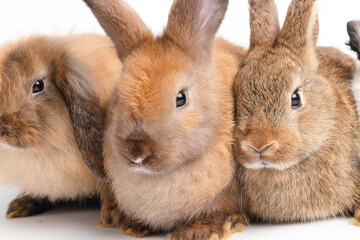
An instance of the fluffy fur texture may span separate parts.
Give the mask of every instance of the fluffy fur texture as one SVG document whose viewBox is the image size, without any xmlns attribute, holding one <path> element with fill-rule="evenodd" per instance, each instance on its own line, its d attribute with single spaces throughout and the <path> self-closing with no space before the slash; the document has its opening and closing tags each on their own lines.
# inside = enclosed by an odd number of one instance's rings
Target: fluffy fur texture
<svg viewBox="0 0 360 240">
<path fill-rule="evenodd" d="M 272 0 L 250 0 L 251 26 L 252 30 L 261 28 L 266 34 L 251 34 L 252 48 L 248 55 L 245 65 L 240 71 L 235 81 L 236 109 L 236 118 L 234 156 L 241 165 L 238 172 L 239 186 L 246 197 L 246 204 L 242 207 L 252 218 L 275 222 L 305 221 L 347 214 L 359 207 L 360 181 L 360 163 L 358 159 L 359 145 L 359 131 L 355 103 L 349 84 L 355 65 L 352 59 L 334 48 L 315 48 L 318 31 L 316 0 L 292 0 L 282 31 L 273 30 L 279 29 L 275 6 Z M 301 97 L 301 105 L 295 100 Z"/>
<path fill-rule="evenodd" d="M 97 193 L 97 181 L 83 160 L 82 153 L 85 157 L 92 157 L 82 151 L 92 146 L 101 150 L 101 143 L 100 138 L 96 139 L 92 129 L 93 119 L 101 119 L 121 71 L 121 64 L 117 57 L 113 44 L 108 38 L 100 36 L 83 34 L 57 37 L 36 36 L 3 46 L 0 53 L 0 175 L 1 182 L 18 186 L 21 192 L 18 203 L 30 198 L 29 203 L 38 201 L 53 202 L 60 200 L 68 200 L 92 196 Z M 45 86 L 44 90 L 37 94 L 33 94 L 32 89 L 33 83 L 43 79 Z M 16 209 L 7 213 L 9 217 L 24 216 L 21 212 L 13 214 Z M 88 118 L 85 122 L 80 118 Z M 96 154 L 97 150 L 89 153 Z M 103 120 L 96 120 L 98 124 Z M 28 215 L 32 214 L 30 210 Z"/>
<path fill-rule="evenodd" d="M 237 207 L 231 200 L 236 191 L 232 184 L 234 165 L 231 150 L 233 118 L 232 82 L 238 67 L 244 58 L 245 51 L 221 39 L 214 41 L 215 34 L 224 16 L 229 1 L 222 0 L 204 1 L 176 0 L 173 4 L 165 32 L 162 36 L 154 38 L 141 20 L 125 2 L 116 0 L 98 1 L 85 0 L 118 48 L 120 58 L 124 60 L 124 70 L 116 93 L 109 109 L 104 147 L 106 172 L 111 179 L 119 208 L 128 216 L 153 230 L 176 230 L 170 238 L 177 239 L 190 239 L 198 236 L 207 237 L 211 234 L 225 235 L 221 230 L 225 220 L 222 214 L 236 211 Z M 176 108 L 176 98 L 181 91 L 186 95 L 187 105 Z M 137 24 L 134 28 L 127 28 L 131 24 Z M 138 44 L 132 46 L 132 40 Z"/>
<path fill-rule="evenodd" d="M 357 112 L 359 117 L 360 117 L 360 64 L 359 61 L 356 65 L 356 69 L 352 79 L 351 82 L 351 89 L 354 95 L 354 97 L 356 101 Z"/>
</svg>

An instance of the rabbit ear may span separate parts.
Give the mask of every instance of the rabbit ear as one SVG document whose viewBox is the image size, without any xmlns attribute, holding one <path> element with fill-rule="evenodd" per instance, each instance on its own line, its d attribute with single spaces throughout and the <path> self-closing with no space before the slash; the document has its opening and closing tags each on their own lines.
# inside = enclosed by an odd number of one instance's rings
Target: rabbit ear
<svg viewBox="0 0 360 240">
<path fill-rule="evenodd" d="M 87 75 L 76 69 L 76 63 L 74 64 L 68 64 L 68 66 L 58 68 L 55 72 L 56 76 L 53 76 L 55 84 L 62 94 L 68 107 L 71 120 L 73 124 L 73 129 L 75 138 L 84 161 L 95 176 L 101 179 L 105 178 L 104 168 L 102 154 L 102 128 L 104 125 L 104 114 L 100 108 L 100 103 L 98 98 L 91 86 L 88 79 Z"/>
<path fill-rule="evenodd" d="M 181 48 L 193 55 L 197 59 L 201 61 L 205 58 L 208 59 L 211 55 L 213 42 L 217 31 L 224 17 L 228 4 L 228 0 L 175 0 L 173 4 L 170 12 L 167 26 L 165 30 L 165 37 L 167 37 Z"/>
<path fill-rule="evenodd" d="M 305 63 L 316 59 L 316 44 L 318 37 L 319 27 L 316 0 L 293 0 L 290 5 L 285 21 L 283 28 L 280 34 L 279 43 L 286 46 L 291 48 Z M 307 65 L 310 66 L 318 66 L 313 62 Z"/>
<path fill-rule="evenodd" d="M 280 32 L 277 9 L 274 0 L 249 0 L 249 4 L 250 6 L 249 10 L 250 16 L 250 26 L 251 30 L 250 45 L 250 51 L 257 47 L 266 47 L 273 46 Z"/>
<path fill-rule="evenodd" d="M 360 21 L 352 21 L 347 23 L 347 31 L 349 35 L 350 39 L 349 43 L 347 44 L 352 48 L 350 49 L 354 51 L 357 53 L 359 60 L 360 58 Z"/>
<path fill-rule="evenodd" d="M 92 11 L 105 31 L 115 44 L 120 60 L 123 61 L 132 51 L 140 46 L 144 42 L 152 39 L 153 37 L 151 32 L 147 26 L 144 23 L 140 17 L 129 5 L 125 0 L 84 0 L 84 1 Z"/>
</svg>

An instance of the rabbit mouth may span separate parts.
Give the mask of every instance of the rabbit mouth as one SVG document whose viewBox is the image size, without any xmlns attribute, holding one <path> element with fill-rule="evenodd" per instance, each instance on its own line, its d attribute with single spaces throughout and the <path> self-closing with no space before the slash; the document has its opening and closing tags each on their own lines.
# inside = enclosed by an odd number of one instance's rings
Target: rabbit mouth
<svg viewBox="0 0 360 240">
<path fill-rule="evenodd" d="M 268 159 L 261 157 L 256 157 L 249 163 L 244 166 L 248 169 L 255 170 L 270 169 L 279 171 L 283 171 L 287 169 L 289 167 L 284 166 L 280 166 L 276 164 L 272 161 Z"/>
<path fill-rule="evenodd" d="M 150 168 L 144 164 L 131 164 L 131 169 L 133 172 L 141 174 L 153 175 L 157 172 L 154 171 Z"/>
</svg>

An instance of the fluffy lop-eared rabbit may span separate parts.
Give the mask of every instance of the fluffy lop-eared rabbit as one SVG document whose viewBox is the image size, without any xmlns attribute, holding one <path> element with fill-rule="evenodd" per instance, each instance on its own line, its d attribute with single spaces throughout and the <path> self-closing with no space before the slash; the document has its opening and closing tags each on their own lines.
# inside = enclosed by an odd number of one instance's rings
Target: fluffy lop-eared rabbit
<svg viewBox="0 0 360 240">
<path fill-rule="evenodd" d="M 234 163 L 232 155 L 233 104 L 232 87 L 234 77 L 245 56 L 245 50 L 220 39 L 215 40 L 215 35 L 227 9 L 228 1 L 222 0 L 175 0 L 170 12 L 167 26 L 162 36 L 154 37 L 135 11 L 123 0 L 85 0 L 104 29 L 114 42 L 120 59 L 125 66 L 117 90 L 109 108 L 104 143 L 104 161 L 105 169 L 112 183 L 116 201 L 121 213 L 120 227 L 129 234 L 139 236 L 148 231 L 174 231 L 168 238 L 173 239 L 206 239 L 210 237 L 225 238 L 234 220 L 242 222 L 241 216 L 228 217 L 229 214 L 238 212 L 236 202 L 232 201 L 236 194 L 236 187 L 233 183 L 234 171 Z M 104 214 L 103 224 L 116 226 L 115 213 L 111 211 Z M 131 226 L 124 218 L 132 222 Z"/>
<path fill-rule="evenodd" d="M 46 36 L 35 36 L 16 42 L 4 45 L 0 51 L 0 182 L 17 186 L 21 192 L 19 196 L 11 202 L 7 214 L 9 218 L 28 216 L 44 211 L 62 201 L 79 200 L 95 196 L 98 191 L 98 182 L 90 170 L 96 168 L 90 164 L 90 168 L 85 164 L 99 163 L 101 159 L 101 128 L 106 107 L 120 74 L 122 65 L 118 58 L 112 42 L 106 37 L 87 34 L 54 37 Z"/>
<path fill-rule="evenodd" d="M 276 6 L 272 0 L 250 0 L 250 20 L 251 32 L 250 47 L 246 62 L 235 80 L 236 110 L 236 125 L 234 133 L 234 157 L 241 165 L 238 174 L 239 185 L 246 197 L 245 211 L 253 219 L 274 222 L 306 221 L 356 213 L 355 217 L 359 219 L 360 187 L 359 134 L 355 102 L 349 84 L 355 67 L 353 59 L 334 48 L 317 48 L 318 24 L 316 0 L 292 0 L 282 29 L 279 28 Z"/>
</svg>

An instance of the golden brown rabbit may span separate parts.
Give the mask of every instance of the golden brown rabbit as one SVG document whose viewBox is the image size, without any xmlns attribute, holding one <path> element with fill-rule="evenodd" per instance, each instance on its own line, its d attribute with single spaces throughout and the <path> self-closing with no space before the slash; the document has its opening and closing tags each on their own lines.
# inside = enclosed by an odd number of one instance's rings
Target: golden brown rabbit
<svg viewBox="0 0 360 240">
<path fill-rule="evenodd" d="M 136 13 L 125 1 L 111 0 L 100 1 L 92 0 L 85 0 L 107 33 L 114 42 L 121 60 L 124 64 L 124 70 L 108 113 L 104 145 L 105 169 L 112 183 L 118 207 L 126 217 L 135 223 L 129 226 L 121 226 L 126 232 L 140 237 L 146 229 L 153 231 L 174 231 L 168 238 L 175 239 L 206 239 L 211 236 L 226 237 L 231 225 L 222 226 L 229 215 L 238 212 L 237 204 L 232 198 L 236 196 L 236 187 L 233 183 L 234 165 L 232 154 L 233 102 L 232 85 L 235 74 L 245 55 L 244 49 L 235 46 L 221 39 L 215 40 L 215 35 L 227 9 L 228 1 L 220 0 L 205 1 L 175 0 L 171 9 L 167 26 L 163 35 L 155 38 Z M 104 225 L 109 219 L 111 224 L 112 213 L 105 214 Z"/>
<path fill-rule="evenodd" d="M 236 118 L 234 156 L 241 165 L 238 175 L 240 186 L 247 198 L 247 203 L 243 208 L 253 218 L 273 222 L 305 221 L 348 214 L 356 210 L 359 219 L 360 181 L 359 138 L 358 123 L 354 99 L 350 89 L 350 79 L 354 71 L 354 60 L 334 48 L 316 48 L 318 29 L 316 1 L 310 0 L 293 0 L 289 8 L 283 27 L 280 31 L 276 9 L 273 0 L 249 0 L 250 8 L 251 44 L 246 63 L 239 72 L 235 83 L 236 107 Z"/>
</svg>

